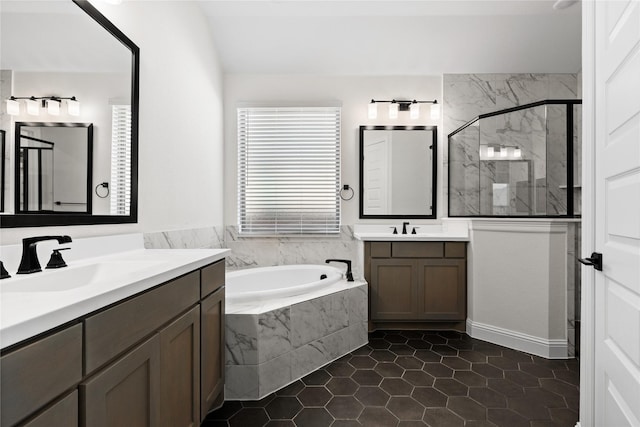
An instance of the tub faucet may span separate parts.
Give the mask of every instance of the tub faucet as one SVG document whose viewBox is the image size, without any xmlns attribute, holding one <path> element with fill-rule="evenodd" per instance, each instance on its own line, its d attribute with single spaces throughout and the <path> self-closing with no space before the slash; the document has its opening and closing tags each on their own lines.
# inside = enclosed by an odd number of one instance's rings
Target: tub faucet
<svg viewBox="0 0 640 427">
<path fill-rule="evenodd" d="M 27 238 L 23 239 L 23 248 L 21 261 L 18 269 L 17 274 L 28 274 L 42 271 L 38 258 L 36 248 L 38 242 L 49 240 L 57 240 L 59 244 L 68 243 L 72 241 L 71 237 L 64 235 L 59 236 L 40 236 Z"/>
<path fill-rule="evenodd" d="M 405 235 L 407 234 L 407 229 L 406 227 L 411 223 L 407 222 L 403 222 L 402 234 Z"/>
<path fill-rule="evenodd" d="M 354 280 L 351 267 L 351 260 L 337 259 L 328 259 L 324 262 L 328 263 L 331 262 L 341 262 L 346 264 L 347 265 L 346 278 L 348 282 L 353 282 Z"/>
</svg>

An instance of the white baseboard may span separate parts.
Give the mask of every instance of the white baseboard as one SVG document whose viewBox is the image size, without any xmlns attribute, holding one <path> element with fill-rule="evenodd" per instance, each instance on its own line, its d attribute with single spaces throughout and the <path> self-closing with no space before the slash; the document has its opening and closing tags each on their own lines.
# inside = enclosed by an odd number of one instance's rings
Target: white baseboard
<svg viewBox="0 0 640 427">
<path fill-rule="evenodd" d="M 471 337 L 535 355 L 549 359 L 564 359 L 568 358 L 568 345 L 567 340 L 559 339 L 553 339 L 549 340 L 510 330 L 486 324 L 475 322 L 468 318 L 466 324 L 467 334 Z"/>
</svg>

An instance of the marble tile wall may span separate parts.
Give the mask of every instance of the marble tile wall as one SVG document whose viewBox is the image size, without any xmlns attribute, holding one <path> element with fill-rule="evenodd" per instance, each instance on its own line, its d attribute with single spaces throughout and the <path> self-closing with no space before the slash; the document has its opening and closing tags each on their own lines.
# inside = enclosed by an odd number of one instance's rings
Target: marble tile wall
<svg viewBox="0 0 640 427">
<path fill-rule="evenodd" d="M 225 316 L 226 365 L 225 398 L 229 400 L 257 400 L 317 369 L 322 366 L 367 343 L 367 285 L 363 283 L 349 289 L 261 314 L 229 314 Z"/>
<path fill-rule="evenodd" d="M 193 229 L 176 230 L 144 233 L 144 244 L 146 249 L 189 249 L 222 248 L 226 247 L 224 241 L 224 227 L 220 226 L 208 227 Z"/>
<path fill-rule="evenodd" d="M 448 157 L 462 166 L 463 173 L 452 175 L 450 215 L 492 215 L 492 200 L 481 202 L 478 189 L 481 181 L 494 182 L 491 168 L 481 170 L 476 158 L 478 138 L 481 144 L 498 144 L 521 147 L 524 158 L 533 160 L 534 176 L 540 186 L 555 184 L 562 169 L 552 162 L 552 181 L 547 181 L 546 173 L 548 152 L 546 147 L 547 131 L 546 112 L 544 106 L 533 109 L 515 112 L 482 120 L 480 126 L 468 127 L 460 138 L 456 152 L 448 153 L 445 147 L 444 165 L 445 177 L 444 188 L 446 201 L 449 186 L 447 180 Z M 482 114 L 546 99 L 575 99 L 577 95 L 577 74 L 444 74 L 443 79 L 443 94 L 444 98 L 443 117 L 444 130 L 447 135 L 468 121 Z M 544 193 L 536 201 L 540 206 L 529 206 L 539 214 L 547 208 L 561 212 L 567 205 L 558 202 L 562 197 L 562 192 L 556 188 Z M 553 125 L 549 130 L 551 136 L 558 136 L 561 129 Z M 519 202 L 521 210 L 526 207 Z M 555 144 L 553 149 L 562 149 Z"/>
</svg>

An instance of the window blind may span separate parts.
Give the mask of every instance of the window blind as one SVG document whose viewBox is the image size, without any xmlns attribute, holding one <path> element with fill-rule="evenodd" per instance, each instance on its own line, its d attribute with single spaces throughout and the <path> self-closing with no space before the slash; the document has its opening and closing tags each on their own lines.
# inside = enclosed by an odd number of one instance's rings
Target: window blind
<svg viewBox="0 0 640 427">
<path fill-rule="evenodd" d="M 341 115 L 339 107 L 301 107 L 297 108 L 239 108 L 237 112 L 238 128 L 238 214 L 239 232 L 246 234 L 266 235 L 281 234 L 325 234 L 338 233 L 340 225 L 340 141 Z"/>
<path fill-rule="evenodd" d="M 112 134 L 111 157 L 111 186 L 110 213 L 113 215 L 130 215 L 131 188 L 131 122 L 131 105 L 112 105 Z"/>
</svg>

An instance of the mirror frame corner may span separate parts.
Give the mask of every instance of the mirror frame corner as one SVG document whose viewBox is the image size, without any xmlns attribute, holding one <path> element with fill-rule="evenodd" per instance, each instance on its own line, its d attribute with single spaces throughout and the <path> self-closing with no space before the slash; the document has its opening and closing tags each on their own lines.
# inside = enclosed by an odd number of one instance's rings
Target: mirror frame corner
<svg viewBox="0 0 640 427">
<path fill-rule="evenodd" d="M 138 134 L 139 112 L 139 85 L 140 63 L 140 50 L 138 46 L 87 0 L 72 0 L 72 2 L 82 9 L 87 15 L 108 32 L 125 47 L 131 52 L 131 105 L 132 109 L 131 126 L 131 202 L 129 215 L 89 215 L 85 213 L 77 214 L 64 213 L 60 214 L 12 214 L 0 215 L 0 228 L 82 225 L 138 223 L 138 161 L 139 143 Z"/>
<path fill-rule="evenodd" d="M 411 125 L 361 125 L 359 128 L 359 219 L 437 219 L 437 156 L 437 126 Z M 364 134 L 366 130 L 396 130 L 400 131 L 417 130 L 432 131 L 432 181 L 432 213 L 427 215 L 413 214 L 364 214 Z"/>
</svg>

